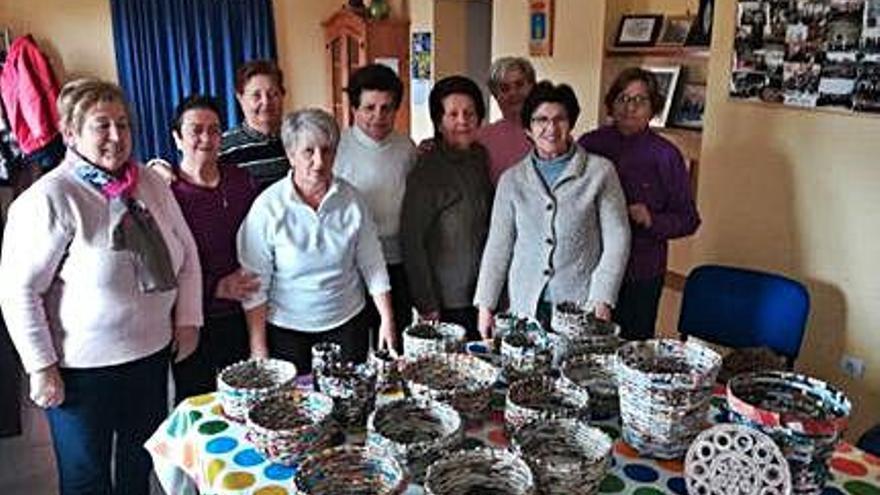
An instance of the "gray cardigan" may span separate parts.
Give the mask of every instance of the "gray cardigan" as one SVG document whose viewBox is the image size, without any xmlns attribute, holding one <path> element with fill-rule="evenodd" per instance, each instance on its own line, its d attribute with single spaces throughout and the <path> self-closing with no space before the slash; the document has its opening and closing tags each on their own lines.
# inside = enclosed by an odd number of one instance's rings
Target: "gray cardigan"
<svg viewBox="0 0 880 495">
<path fill-rule="evenodd" d="M 599 155 L 588 154 L 579 146 L 550 192 L 534 167 L 531 154 L 502 175 L 495 196 L 489 235 L 484 251 L 474 302 L 479 307 L 495 309 L 502 291 L 507 282 L 511 311 L 517 314 L 535 316 L 542 293 L 546 287 L 552 301 L 603 302 L 613 306 L 625 271 L 629 252 L 630 231 L 624 195 L 612 163 Z"/>
</svg>

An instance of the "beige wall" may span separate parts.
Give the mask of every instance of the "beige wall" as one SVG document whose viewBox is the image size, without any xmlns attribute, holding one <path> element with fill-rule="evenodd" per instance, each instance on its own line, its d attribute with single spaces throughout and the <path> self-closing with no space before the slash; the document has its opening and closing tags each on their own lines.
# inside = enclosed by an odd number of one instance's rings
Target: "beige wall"
<svg viewBox="0 0 880 495">
<path fill-rule="evenodd" d="M 880 117 L 842 115 L 793 109 L 771 108 L 730 100 L 726 94 L 730 73 L 729 65 L 733 34 L 735 0 L 717 1 L 704 139 L 699 203 L 704 223 L 694 243 L 694 256 L 701 262 L 719 261 L 783 272 L 806 283 L 813 302 L 805 346 L 798 367 L 804 371 L 845 386 L 856 405 L 855 433 L 880 419 L 880 284 L 878 256 L 880 249 L 880 168 L 878 164 Z M 861 381 L 846 380 L 838 370 L 838 362 L 843 351 L 864 358 L 868 369 Z"/>
<path fill-rule="evenodd" d="M 556 0 L 554 53 L 552 57 L 531 57 L 539 79 L 549 79 L 557 83 L 565 82 L 571 85 L 577 94 L 583 111 L 575 130 L 575 135 L 595 127 L 598 121 L 598 100 L 602 58 L 605 11 L 605 0 Z M 528 2 L 524 0 L 494 0 L 493 5 L 493 22 L 492 59 L 509 55 L 524 56 L 528 54 Z M 501 115 L 493 103 L 493 119 Z"/>
<path fill-rule="evenodd" d="M 110 9 L 108 0 L 37 0 L 31 1 L 5 0 L 0 2 L 0 26 L 10 28 L 14 37 L 30 33 L 47 56 L 62 83 L 73 78 L 85 76 L 96 77 L 116 81 L 117 75 L 113 43 Z"/>
</svg>

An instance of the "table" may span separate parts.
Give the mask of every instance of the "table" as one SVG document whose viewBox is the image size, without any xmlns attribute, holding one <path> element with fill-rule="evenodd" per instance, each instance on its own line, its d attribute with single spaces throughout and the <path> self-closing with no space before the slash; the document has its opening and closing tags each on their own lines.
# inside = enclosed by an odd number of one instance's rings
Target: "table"
<svg viewBox="0 0 880 495">
<path fill-rule="evenodd" d="M 222 408 L 214 393 L 190 398 L 181 403 L 163 423 L 145 445 L 152 456 L 157 476 L 167 493 L 177 495 L 193 495 L 199 493 L 263 495 L 285 495 L 292 492 L 291 486 L 295 468 L 269 462 L 261 456 L 245 438 L 245 426 L 223 416 Z M 615 419 L 592 422 L 615 439 L 613 464 L 600 489 L 600 493 L 643 495 L 667 494 L 686 495 L 682 461 L 662 461 L 640 457 L 637 452 L 620 439 L 620 426 Z M 821 495 L 880 495 L 880 458 L 861 451 L 846 443 L 840 443 L 831 460 L 832 479 Z M 486 420 L 467 424 L 466 432 L 468 443 L 506 448 L 508 442 L 503 429 L 504 388 L 499 387 L 493 397 L 490 412 Z M 724 418 L 720 409 L 726 404 L 721 386 L 713 397 L 709 414 L 714 423 Z M 348 442 L 363 442 L 364 433 L 350 432 Z M 419 486 L 411 486 L 405 494 L 414 495 L 423 493 Z M 309 387 L 310 380 L 303 377 L 298 386 Z M 392 400 L 394 396 L 383 396 L 376 400 Z"/>
</svg>

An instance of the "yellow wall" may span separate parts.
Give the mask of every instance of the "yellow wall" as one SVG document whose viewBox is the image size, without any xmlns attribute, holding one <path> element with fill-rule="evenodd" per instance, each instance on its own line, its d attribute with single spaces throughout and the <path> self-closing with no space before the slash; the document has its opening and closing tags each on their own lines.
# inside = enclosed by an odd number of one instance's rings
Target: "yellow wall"
<svg viewBox="0 0 880 495">
<path fill-rule="evenodd" d="M 78 77 L 87 76 L 117 81 L 117 75 L 113 43 L 109 0 L 43 0 L 35 1 L 5 0 L 0 2 L 0 27 L 9 27 L 14 37 L 30 33 L 50 60 L 57 75 L 62 82 Z"/>
<path fill-rule="evenodd" d="M 605 0 L 556 0 L 554 53 L 552 57 L 530 57 L 540 79 L 550 79 L 556 83 L 565 82 L 572 86 L 578 96 L 582 109 L 582 113 L 575 130 L 575 135 L 595 127 L 598 121 L 598 100 L 602 61 L 605 12 Z M 492 49 L 492 59 L 509 55 L 524 56 L 528 54 L 528 41 L 529 31 L 527 2 L 523 0 L 495 0 L 493 4 Z M 493 102 L 493 119 L 501 115 Z"/>
</svg>

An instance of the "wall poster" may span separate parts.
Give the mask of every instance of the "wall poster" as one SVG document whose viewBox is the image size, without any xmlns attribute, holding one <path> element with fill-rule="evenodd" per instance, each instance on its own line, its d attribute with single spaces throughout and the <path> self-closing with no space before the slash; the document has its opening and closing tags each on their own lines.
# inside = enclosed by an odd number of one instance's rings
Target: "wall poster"
<svg viewBox="0 0 880 495">
<path fill-rule="evenodd" d="M 738 0 L 737 5 L 732 76 L 729 90 L 732 97 L 804 107 L 832 107 L 861 112 L 880 112 L 880 0 Z"/>
</svg>

